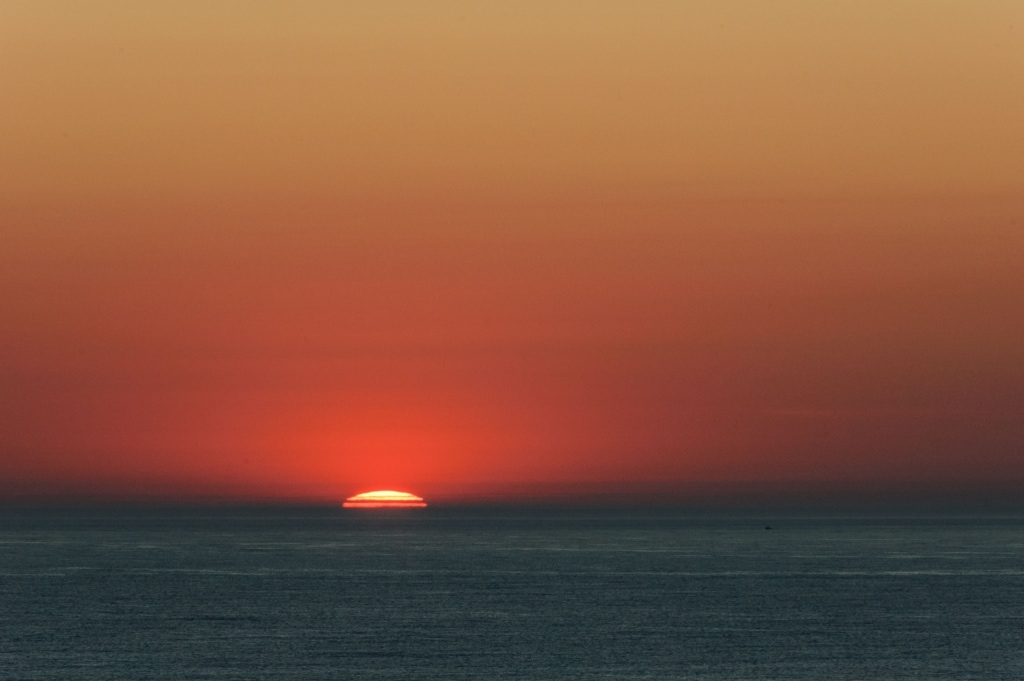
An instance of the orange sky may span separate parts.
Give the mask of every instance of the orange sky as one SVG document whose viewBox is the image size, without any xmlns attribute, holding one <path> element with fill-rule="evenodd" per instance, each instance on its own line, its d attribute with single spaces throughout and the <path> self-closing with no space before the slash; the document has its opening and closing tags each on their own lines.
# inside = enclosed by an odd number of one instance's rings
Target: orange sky
<svg viewBox="0 0 1024 681">
<path fill-rule="evenodd" d="M 35 1 L 0 5 L 0 495 L 339 499 L 373 487 L 406 488 L 430 498 L 514 497 L 530 489 L 636 489 L 730 483 L 783 486 L 792 483 L 931 485 L 1024 481 L 1024 9 L 1020 2 L 406 2 L 89 3 Z"/>
</svg>

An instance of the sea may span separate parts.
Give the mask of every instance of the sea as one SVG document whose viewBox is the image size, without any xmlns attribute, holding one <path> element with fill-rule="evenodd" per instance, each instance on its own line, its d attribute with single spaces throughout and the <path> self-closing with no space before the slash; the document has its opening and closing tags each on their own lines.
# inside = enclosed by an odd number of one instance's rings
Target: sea
<svg viewBox="0 0 1024 681">
<path fill-rule="evenodd" d="M 1024 680 L 1024 514 L 1018 512 L 533 508 L 437 508 L 371 511 L 334 508 L 144 508 L 9 509 L 0 511 L 0 680 L 146 680 L 483 679 L 734 680 Z"/>
</svg>

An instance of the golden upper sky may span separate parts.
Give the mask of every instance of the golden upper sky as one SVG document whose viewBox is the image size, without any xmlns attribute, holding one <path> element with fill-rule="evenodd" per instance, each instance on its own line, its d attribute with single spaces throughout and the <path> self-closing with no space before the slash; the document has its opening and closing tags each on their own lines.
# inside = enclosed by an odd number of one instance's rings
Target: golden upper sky
<svg viewBox="0 0 1024 681">
<path fill-rule="evenodd" d="M 597 0 L 557 2 L 171 2 L 6 1 L 0 4 L 0 198 L 131 196 L 319 195 L 548 196 L 615 192 L 631 196 L 810 196 L 1019 194 L 1024 188 L 1024 7 L 1018 0 L 945 1 L 872 0 L 835 2 L 734 0 L 621 2 Z"/>
</svg>

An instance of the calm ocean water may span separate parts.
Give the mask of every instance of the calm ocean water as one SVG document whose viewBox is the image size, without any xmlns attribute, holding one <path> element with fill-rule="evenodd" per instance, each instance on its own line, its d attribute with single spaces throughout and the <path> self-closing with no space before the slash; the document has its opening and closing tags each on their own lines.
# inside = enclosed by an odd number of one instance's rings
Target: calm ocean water
<svg viewBox="0 0 1024 681">
<path fill-rule="evenodd" d="M 584 510 L 429 510 L 419 511 L 264 510 L 2 511 L 0 519 L 0 679 L 209 679 L 980 679 L 1024 679 L 1024 515 L 906 515 L 819 513 Z"/>
</svg>

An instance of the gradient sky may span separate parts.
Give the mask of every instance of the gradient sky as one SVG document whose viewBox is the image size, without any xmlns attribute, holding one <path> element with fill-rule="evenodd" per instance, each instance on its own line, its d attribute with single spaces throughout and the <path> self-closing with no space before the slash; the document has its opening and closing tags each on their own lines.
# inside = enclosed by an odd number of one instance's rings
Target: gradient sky
<svg viewBox="0 0 1024 681">
<path fill-rule="evenodd" d="M 885 0 L 646 2 L 64 2 L 0 1 L 0 496 L 330 499 L 382 486 L 450 500 L 581 489 L 692 489 L 694 485 L 888 485 L 945 489 L 953 485 L 1024 485 L 1024 3 Z"/>
</svg>

